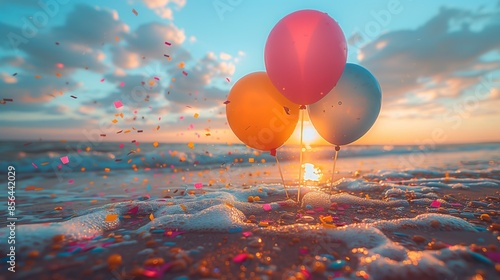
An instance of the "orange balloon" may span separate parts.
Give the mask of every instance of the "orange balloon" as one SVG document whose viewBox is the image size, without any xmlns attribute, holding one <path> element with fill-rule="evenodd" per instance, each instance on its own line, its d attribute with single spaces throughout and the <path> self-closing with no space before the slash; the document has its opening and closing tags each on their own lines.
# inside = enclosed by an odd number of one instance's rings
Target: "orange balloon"
<svg viewBox="0 0 500 280">
<path fill-rule="evenodd" d="M 240 140 L 250 147 L 264 151 L 268 151 L 280 147 L 290 137 L 294 130 L 298 120 L 299 110 L 299 105 L 290 101 L 281 94 L 273 85 L 266 72 L 256 72 L 247 75 L 236 82 L 229 93 L 228 100 L 226 107 L 226 114 L 230 128 Z"/>
</svg>

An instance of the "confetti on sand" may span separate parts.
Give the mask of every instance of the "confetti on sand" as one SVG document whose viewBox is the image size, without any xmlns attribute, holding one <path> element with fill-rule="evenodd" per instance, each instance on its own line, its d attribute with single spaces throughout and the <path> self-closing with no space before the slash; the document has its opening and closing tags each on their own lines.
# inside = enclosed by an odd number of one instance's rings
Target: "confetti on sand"
<svg viewBox="0 0 500 280">
<path fill-rule="evenodd" d="M 194 186 L 196 189 L 199 189 L 203 187 L 203 183 L 199 182 L 197 183 L 195 183 Z"/>
<path fill-rule="evenodd" d="M 111 222 L 115 221 L 118 217 L 118 214 L 108 214 L 107 216 L 106 214 L 105 221 L 106 222 Z"/>
</svg>

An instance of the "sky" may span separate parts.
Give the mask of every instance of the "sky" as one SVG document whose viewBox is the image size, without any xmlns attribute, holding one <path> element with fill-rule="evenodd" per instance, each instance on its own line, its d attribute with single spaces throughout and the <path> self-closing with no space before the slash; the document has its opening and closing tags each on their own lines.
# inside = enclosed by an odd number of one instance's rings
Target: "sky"
<svg viewBox="0 0 500 280">
<path fill-rule="evenodd" d="M 379 81 L 383 95 L 381 112 L 373 127 L 354 144 L 396 145 L 401 144 L 499 142 L 500 135 L 500 1 L 418 1 L 404 0 L 358 1 L 240 0 L 130 0 L 126 1 L 68 0 L 0 0 L 0 97 L 0 140 L 54 140 L 196 142 L 240 143 L 227 124 L 224 102 L 232 86 L 240 78 L 252 72 L 265 71 L 264 48 L 269 32 L 281 18 L 297 10 L 313 9 L 325 12 L 338 22 L 348 42 L 348 62 L 358 64 L 368 69 Z M 306 118 L 306 129 L 310 142 L 321 143 Z M 295 133 L 289 142 L 297 141 L 299 133 Z M 115 101 L 120 101 L 123 106 L 117 109 Z"/>
</svg>

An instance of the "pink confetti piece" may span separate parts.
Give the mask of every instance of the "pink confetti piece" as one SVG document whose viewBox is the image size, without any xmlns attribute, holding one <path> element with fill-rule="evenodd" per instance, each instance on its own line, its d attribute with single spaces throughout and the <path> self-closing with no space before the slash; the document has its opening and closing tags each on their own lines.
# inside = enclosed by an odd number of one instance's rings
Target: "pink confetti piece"
<svg viewBox="0 0 500 280">
<path fill-rule="evenodd" d="M 120 150 L 121 149 L 125 146 L 124 145 L 122 142 L 119 146 Z"/>
<path fill-rule="evenodd" d="M 126 84 L 123 82 L 122 82 L 120 83 L 120 87 L 122 87 Z"/>
<path fill-rule="evenodd" d="M 248 257 L 249 256 L 245 253 L 241 253 L 234 257 L 232 261 L 236 263 L 241 263 L 247 259 Z"/>
<path fill-rule="evenodd" d="M 182 120 L 184 119 L 184 116 L 180 116 L 179 119 Z"/>
<path fill-rule="evenodd" d="M 459 208 L 463 206 L 462 204 L 458 203 L 451 203 L 449 204 L 453 207 Z"/>
<path fill-rule="evenodd" d="M 189 74 L 185 71 L 182 71 L 182 73 L 185 77 L 186 76 Z"/>
<path fill-rule="evenodd" d="M 136 215 L 138 211 L 138 206 L 136 206 L 132 208 L 127 211 L 127 214 Z"/>
<path fill-rule="evenodd" d="M 434 200 L 430 205 L 430 207 L 437 208 L 439 208 L 441 203 L 437 200 Z"/>
<path fill-rule="evenodd" d="M 242 235 L 245 237 L 249 237 L 253 235 L 253 233 L 248 231 L 247 232 L 243 232 Z"/>
<path fill-rule="evenodd" d="M 154 79 L 159 81 L 160 79 L 158 77 L 154 77 Z"/>
<path fill-rule="evenodd" d="M 306 247 L 302 247 L 300 248 L 299 249 L 299 254 L 307 254 L 309 253 L 309 249 Z"/>
<path fill-rule="evenodd" d="M 226 77 L 227 82 L 230 82 L 230 78 L 228 77 Z"/>
<path fill-rule="evenodd" d="M 500 263 L 500 252 L 496 252 L 490 251 L 485 253 L 486 257 L 490 259 L 491 260 L 496 263 Z"/>
<path fill-rule="evenodd" d="M 192 124 L 190 124 L 189 127 L 189 129 L 194 129 L 194 125 Z"/>
<path fill-rule="evenodd" d="M 38 168 L 38 166 L 34 163 L 32 163 L 32 165 L 34 168 Z"/>
<path fill-rule="evenodd" d="M 74 181 L 75 180 L 71 179 L 69 180 L 68 181 L 69 185 L 70 184 L 74 183 Z"/>
<path fill-rule="evenodd" d="M 199 189 L 203 187 L 203 183 L 199 182 L 197 183 L 195 183 L 194 186 L 196 189 Z"/>
<path fill-rule="evenodd" d="M 100 81 L 100 82 L 104 82 L 105 80 L 103 77 Z"/>
<path fill-rule="evenodd" d="M 135 16 L 138 16 L 138 12 L 134 9 L 132 9 L 132 13 L 133 12 Z"/>
<path fill-rule="evenodd" d="M 165 45 L 171 46 L 171 43 L 167 42 L 165 42 Z"/>
<path fill-rule="evenodd" d="M 58 167 L 58 169 L 61 169 L 62 168 L 62 164 L 59 164 Z"/>
<path fill-rule="evenodd" d="M 118 100 L 114 102 L 114 105 L 117 109 L 122 107 L 123 105 L 121 101 L 119 100 Z"/>
<path fill-rule="evenodd" d="M 262 208 L 266 211 L 271 211 L 272 209 L 271 205 L 269 204 L 265 204 L 261 206 L 263 207 Z"/>
<path fill-rule="evenodd" d="M 64 156 L 60 158 L 61 162 L 64 164 L 70 163 L 69 162 L 69 160 L 68 156 Z"/>
</svg>

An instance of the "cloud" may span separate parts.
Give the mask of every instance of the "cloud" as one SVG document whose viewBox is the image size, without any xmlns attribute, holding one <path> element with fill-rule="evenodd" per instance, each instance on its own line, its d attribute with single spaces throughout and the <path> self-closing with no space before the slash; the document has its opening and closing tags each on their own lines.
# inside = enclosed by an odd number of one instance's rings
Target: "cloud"
<svg viewBox="0 0 500 280">
<path fill-rule="evenodd" d="M 170 94 L 165 95 L 168 101 L 180 106 L 191 106 L 199 108 L 211 108 L 221 106 L 226 99 L 228 93 L 228 89 L 217 87 L 212 84 L 214 79 L 223 79 L 233 74 L 235 70 L 235 66 L 233 63 L 224 61 L 222 62 L 218 61 L 214 53 L 207 53 L 204 57 L 197 62 L 194 66 L 183 69 L 172 68 L 169 71 L 175 80 L 170 86 Z"/>
<path fill-rule="evenodd" d="M 181 46 L 184 42 L 186 38 L 184 30 L 180 29 L 171 23 L 166 24 L 155 22 L 145 24 L 141 25 L 133 32 L 124 35 L 123 45 L 115 45 L 112 50 L 113 56 L 112 60 L 116 66 L 128 69 L 137 68 L 149 64 L 154 61 L 169 61 L 165 55 L 177 61 L 188 61 L 192 58 L 190 53 Z"/>
<path fill-rule="evenodd" d="M 413 30 L 399 30 L 386 33 L 360 48 L 358 55 L 361 64 L 369 69 L 379 81 L 383 91 L 385 105 L 397 104 L 398 100 L 405 99 L 421 99 L 421 104 L 425 104 L 430 101 L 439 101 L 447 98 L 463 96 L 483 80 L 486 74 L 490 74 L 500 67 L 500 38 L 497 33 L 500 28 L 500 10 L 472 11 L 448 8 L 441 8 L 438 14 L 420 27 Z M 409 106 L 419 104 L 417 100 L 408 104 Z M 350 39 L 355 42 L 355 37 Z"/>
<path fill-rule="evenodd" d="M 14 76 L 10 74 L 3 72 L 1 74 L 1 80 L 6 84 L 10 84 L 17 83 L 17 78 Z"/>
<path fill-rule="evenodd" d="M 178 8 L 182 8 L 186 3 L 186 0 L 143 0 L 144 4 L 149 8 L 153 10 L 156 14 L 162 18 L 173 20 L 173 12 L 170 6 L 173 4 Z"/>
<path fill-rule="evenodd" d="M 13 77 L 2 75 L 0 86 L 5 91 L 4 97 L 16 99 L 16 103 L 3 107 L 7 110 L 44 110 L 43 104 L 65 93 L 72 92 L 80 88 L 81 84 L 73 80 L 73 75 L 76 71 L 81 70 L 103 73 L 107 71 L 108 67 L 105 63 L 106 54 L 100 48 L 103 43 L 112 40 L 116 36 L 122 36 L 127 30 L 127 26 L 118 20 L 117 12 L 78 4 L 68 13 L 64 24 L 51 29 L 41 30 L 39 34 L 18 46 L 19 54 L 1 57 L 1 61 L 15 68 L 18 76 Z M 19 28 L 2 23 L 0 23 L 0 29 L 17 34 L 23 34 Z M 4 42 L 1 47 L 9 51 L 12 46 Z"/>
</svg>

